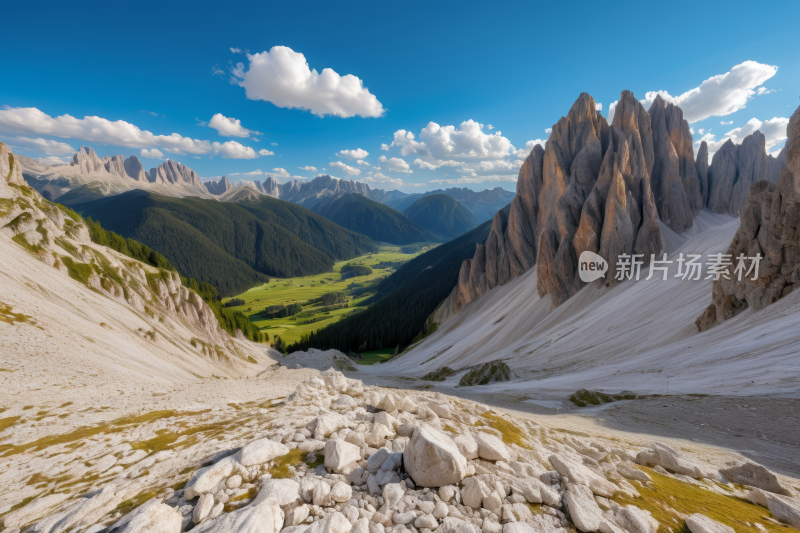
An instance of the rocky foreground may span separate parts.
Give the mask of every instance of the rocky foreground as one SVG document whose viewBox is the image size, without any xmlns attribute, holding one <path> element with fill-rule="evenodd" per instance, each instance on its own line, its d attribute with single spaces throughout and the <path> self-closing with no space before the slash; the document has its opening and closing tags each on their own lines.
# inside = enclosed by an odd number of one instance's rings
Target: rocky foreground
<svg viewBox="0 0 800 533">
<path fill-rule="evenodd" d="M 794 487 L 758 464 L 729 463 L 721 469 L 689 454 L 657 442 L 645 449 L 619 439 L 593 439 L 586 435 L 552 431 L 532 421 L 499 414 L 486 406 L 427 391 L 401 391 L 366 386 L 331 369 L 302 383 L 295 392 L 282 401 L 236 407 L 242 415 L 227 426 L 209 414 L 188 425 L 186 413 L 150 413 L 88 433 L 79 444 L 65 436 L 5 449 L 4 464 L 20 454 L 47 450 L 15 466 L 17 478 L 28 477 L 40 492 L 4 515 L 4 531 L 46 533 L 176 533 L 180 532 L 355 533 L 512 533 L 584 531 L 647 533 L 686 528 L 691 532 L 786 531 L 787 524 L 800 529 L 800 502 Z M 141 439 L 131 443 L 114 441 L 115 427 L 126 424 L 141 425 Z M 64 483 L 55 476 L 80 469 L 84 478 Z M 148 434 L 148 423 L 159 417 L 171 423 Z M 47 472 L 30 473 L 47 460 L 52 465 Z M 76 482 L 86 490 L 70 493 Z"/>
</svg>

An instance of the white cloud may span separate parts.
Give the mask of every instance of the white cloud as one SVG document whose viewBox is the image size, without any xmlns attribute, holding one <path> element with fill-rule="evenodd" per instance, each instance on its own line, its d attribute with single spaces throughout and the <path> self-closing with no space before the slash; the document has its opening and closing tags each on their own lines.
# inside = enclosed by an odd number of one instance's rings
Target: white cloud
<svg viewBox="0 0 800 533">
<path fill-rule="evenodd" d="M 272 142 L 271 145 L 274 146 L 278 146 L 279 144 L 275 142 Z"/>
<path fill-rule="evenodd" d="M 164 155 L 160 150 L 156 149 L 142 149 L 140 152 L 141 157 L 143 158 L 162 159 Z"/>
<path fill-rule="evenodd" d="M 487 129 L 491 131 L 492 130 L 494 129 L 494 125 L 493 127 L 490 123 L 488 126 L 487 124 Z"/>
<path fill-rule="evenodd" d="M 522 160 L 528 157 L 528 156 L 537 144 L 544 148 L 545 148 L 547 141 L 539 139 L 527 141 L 525 147 L 520 149 L 516 151 L 516 157 Z"/>
<path fill-rule="evenodd" d="M 731 125 L 733 124 L 733 120 L 727 122 L 723 121 L 720 122 L 720 125 Z"/>
<path fill-rule="evenodd" d="M 343 157 L 352 160 L 362 159 L 366 158 L 369 154 L 367 151 L 360 148 L 353 150 L 340 150 L 337 154 L 339 157 Z"/>
<path fill-rule="evenodd" d="M 9 132 L 41 134 L 131 148 L 148 149 L 156 147 L 172 154 L 213 155 L 220 155 L 225 158 L 234 158 L 251 159 L 258 156 L 254 150 L 235 141 L 221 143 L 184 137 L 176 133 L 168 135 L 157 135 L 122 120 L 112 121 L 96 116 L 89 116 L 79 119 L 66 114 L 54 118 L 35 108 L 13 108 L 6 106 L 0 110 L 0 130 Z"/>
<path fill-rule="evenodd" d="M 220 113 L 216 113 L 208 123 L 208 127 L 217 130 L 219 135 L 225 137 L 248 137 L 252 135 L 262 135 L 262 133 L 257 131 L 247 129 L 242 126 L 240 120 L 238 119 L 226 117 Z"/>
<path fill-rule="evenodd" d="M 760 87 L 756 90 L 757 95 L 763 95 L 773 93 L 778 91 L 771 89 L 769 89 L 764 87 Z"/>
<path fill-rule="evenodd" d="M 343 171 L 349 175 L 356 176 L 361 174 L 361 170 L 357 168 L 348 165 L 340 161 L 334 161 L 329 164 L 330 167 Z"/>
<path fill-rule="evenodd" d="M 260 169 L 248 172 L 239 172 L 229 173 L 228 176 L 246 176 L 250 177 L 259 176 L 268 176 L 276 178 L 289 179 L 296 179 L 305 180 L 309 178 L 303 176 L 291 175 L 286 169 L 280 168 L 275 168 L 270 171 L 263 171 Z"/>
<path fill-rule="evenodd" d="M 257 153 L 261 156 L 270 156 L 274 155 L 274 152 L 266 149 L 262 149 Z"/>
<path fill-rule="evenodd" d="M 709 153 L 709 158 L 713 157 L 713 154 L 720 149 L 725 142 L 729 139 L 736 144 L 740 144 L 747 136 L 758 130 L 765 136 L 765 143 L 767 152 L 787 138 L 786 134 L 786 130 L 789 120 L 788 118 L 775 117 L 763 122 L 755 118 L 750 119 L 744 126 L 728 131 L 721 140 L 716 141 L 716 135 L 707 132 L 702 138 L 694 143 L 697 147 L 703 141 L 707 141 Z"/>
<path fill-rule="evenodd" d="M 242 52 L 242 50 L 240 48 L 236 47 L 237 48 L 231 47 L 230 49 L 231 53 L 236 54 L 241 54 Z"/>
<path fill-rule="evenodd" d="M 275 46 L 269 51 L 253 54 L 247 54 L 249 65 L 246 71 L 244 64 L 238 63 L 232 71 L 232 81 L 245 88 L 247 99 L 268 101 L 279 107 L 305 109 L 318 116 L 332 115 L 346 118 L 358 115 L 364 117 L 381 117 L 384 113 L 383 105 L 363 85 L 362 80 L 352 74 L 341 76 L 330 68 L 323 69 L 321 73 L 310 69 L 303 54 L 284 46 Z"/>
<path fill-rule="evenodd" d="M 355 162 L 359 165 L 369 167 L 370 165 L 369 163 L 363 160 L 360 159 Z"/>
<path fill-rule="evenodd" d="M 407 162 L 399 158 L 394 157 L 392 158 L 388 158 L 382 155 L 378 160 L 381 163 L 385 165 L 387 169 L 393 171 L 403 173 L 413 173 L 413 172 Z"/>
<path fill-rule="evenodd" d="M 385 151 L 389 151 L 390 148 L 388 144 L 382 143 L 381 146 L 381 150 Z"/>
<path fill-rule="evenodd" d="M 705 130 L 704 128 L 700 128 L 698 131 L 700 135 L 703 135 Z M 693 134 L 694 134 L 693 130 L 692 133 Z M 691 128 L 690 129 L 691 131 Z"/>
<path fill-rule="evenodd" d="M 389 177 L 379 172 L 370 176 L 366 176 L 359 181 L 363 182 L 377 184 L 388 185 L 392 185 L 396 187 L 400 187 L 404 185 L 403 180 L 399 178 L 395 178 Z"/>
<path fill-rule="evenodd" d="M 297 167 L 301 170 L 313 172 L 316 172 L 317 170 L 318 169 L 312 166 L 305 166 L 303 167 Z"/>
<path fill-rule="evenodd" d="M 545 131 L 545 133 L 550 134 L 552 132 L 552 128 L 547 128 L 543 131 Z"/>
<path fill-rule="evenodd" d="M 603 106 L 602 103 L 596 103 L 596 111 L 602 111 Z"/>
<path fill-rule="evenodd" d="M 767 94 L 768 90 L 760 86 L 776 74 L 778 67 L 759 63 L 754 61 L 747 61 L 735 66 L 727 73 L 714 76 L 702 82 L 700 86 L 674 97 L 664 90 L 647 92 L 642 103 L 647 110 L 659 94 L 665 100 L 679 106 L 683 111 L 684 117 L 690 124 L 714 116 L 726 116 L 744 108 L 749 100 L 757 94 Z M 617 102 L 610 104 L 609 113 L 609 122 L 613 120 L 614 109 Z"/>
<path fill-rule="evenodd" d="M 49 156 L 54 155 L 73 155 L 77 150 L 66 143 L 48 139 L 39 138 L 17 137 L 2 137 L 10 143 L 23 147 L 30 150 L 39 150 Z"/>
<path fill-rule="evenodd" d="M 513 150 L 513 144 L 499 132 L 487 134 L 482 131 L 483 126 L 472 120 L 468 120 L 461 123 L 457 129 L 453 126 L 441 126 L 431 121 L 420 133 L 420 141 L 416 141 L 413 133 L 402 130 L 396 131 L 391 146 L 399 148 L 401 156 L 415 154 L 427 159 L 497 159 L 505 157 Z"/>
<path fill-rule="evenodd" d="M 60 165 L 67 164 L 73 159 L 70 157 L 60 157 L 52 155 L 47 157 L 42 158 L 38 158 L 37 161 L 49 165 Z"/>
</svg>

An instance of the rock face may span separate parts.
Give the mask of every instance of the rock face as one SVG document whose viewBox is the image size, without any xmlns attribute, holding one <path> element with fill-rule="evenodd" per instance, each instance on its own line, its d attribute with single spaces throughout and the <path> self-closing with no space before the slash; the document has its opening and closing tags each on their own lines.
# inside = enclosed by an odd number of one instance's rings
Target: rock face
<svg viewBox="0 0 800 533">
<path fill-rule="evenodd" d="M 745 204 L 751 186 L 759 181 L 775 182 L 785 161 L 782 157 L 776 158 L 766 153 L 765 136 L 759 130 L 744 138 L 741 145 L 736 145 L 729 139 L 714 155 L 708 171 L 709 192 L 707 206 L 713 212 L 738 216 L 740 211 Z M 698 152 L 698 160 L 702 156 Z"/>
<path fill-rule="evenodd" d="M 98 172 L 104 168 L 104 164 L 97 156 L 92 147 L 81 146 L 78 152 L 73 156 L 73 160 L 70 164 L 77 167 L 81 173 L 90 174 L 96 172 Z"/>
<path fill-rule="evenodd" d="M 124 158 L 120 155 L 116 155 L 116 156 L 104 158 L 104 166 L 106 171 L 112 174 L 122 177 L 127 177 L 124 166 Z"/>
<path fill-rule="evenodd" d="M 135 156 L 131 156 L 124 160 L 124 169 L 127 176 L 139 182 L 143 183 L 147 182 L 147 176 L 139 159 Z"/>
<path fill-rule="evenodd" d="M 428 425 L 419 425 L 415 430 L 403 454 L 403 462 L 406 470 L 417 485 L 425 487 L 437 487 L 445 485 L 458 484 L 467 474 L 467 460 L 460 452 L 457 446 L 447 434 Z"/>
<path fill-rule="evenodd" d="M 725 268 L 725 275 L 714 281 L 712 292 L 712 303 L 695 322 L 699 330 L 703 331 L 734 316 L 749 307 L 761 309 L 790 293 L 800 278 L 800 107 L 793 114 L 787 127 L 787 140 L 784 149 L 786 164 L 782 169 L 776 184 L 762 179 L 751 184 L 745 204 L 740 211 L 741 223 L 726 253 L 730 256 L 730 265 Z M 761 256 L 757 276 L 752 259 L 744 259 L 744 270 L 737 271 L 740 253 L 746 258 Z M 728 154 L 719 161 L 729 162 Z M 710 200 L 714 198 L 714 190 L 712 186 Z M 713 159 L 716 165 L 718 152 Z"/>
<path fill-rule="evenodd" d="M 204 182 L 204 184 L 209 193 L 216 195 L 221 195 L 233 188 L 233 186 L 226 176 L 224 176 L 219 180 L 213 180 Z"/>
<path fill-rule="evenodd" d="M 645 263 L 662 249 L 657 207 L 651 184 L 656 156 L 650 115 L 628 90 L 622 95 L 611 127 L 596 110 L 593 97 L 583 92 L 567 114 L 554 125 L 545 149 L 536 146 L 521 167 L 517 185 L 517 193 L 508 210 L 496 213 L 486 245 L 478 245 L 474 257 L 462 264 L 457 286 L 435 315 L 434 320 L 441 323 L 482 294 L 511 280 L 537 265 L 537 286 L 540 297 L 551 295 L 553 305 L 558 306 L 584 286 L 578 274 L 578 259 L 585 250 L 598 253 L 609 261 L 609 274 L 594 283 L 598 287 L 615 285 L 616 259 L 620 253 L 643 254 Z M 691 154 L 691 134 L 679 108 L 662 103 L 654 113 L 658 121 L 659 183 L 663 212 L 678 229 L 690 226 L 692 218 L 701 208 L 700 184 Z"/>
<path fill-rule="evenodd" d="M 152 183 L 165 184 L 185 184 L 192 185 L 196 187 L 202 187 L 202 183 L 197 173 L 191 169 L 180 163 L 168 159 L 167 161 L 147 172 L 147 179 Z"/>
<path fill-rule="evenodd" d="M 704 207 L 708 204 L 709 187 L 708 182 L 708 173 L 709 169 L 708 156 L 708 146 L 706 141 L 702 141 L 698 151 L 695 164 L 700 186 L 701 194 Z"/>
<path fill-rule="evenodd" d="M 651 180 L 651 185 L 660 219 L 677 233 L 682 233 L 692 226 L 693 219 L 703 207 L 701 183 L 695 161 L 691 134 L 688 123 L 683 117 L 682 110 L 673 104 L 665 102 L 659 94 L 648 111 L 651 119 L 654 153 L 654 162 Z"/>
</svg>

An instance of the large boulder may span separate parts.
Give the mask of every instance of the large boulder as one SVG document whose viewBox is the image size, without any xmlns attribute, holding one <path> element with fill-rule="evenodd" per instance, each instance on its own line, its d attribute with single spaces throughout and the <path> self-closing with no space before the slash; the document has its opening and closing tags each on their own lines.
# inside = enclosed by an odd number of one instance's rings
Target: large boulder
<svg viewBox="0 0 800 533">
<path fill-rule="evenodd" d="M 653 466 L 658 465 L 671 472 L 680 474 L 695 478 L 711 478 L 715 476 L 716 472 L 712 467 L 694 461 L 685 455 L 671 447 L 659 442 L 653 442 L 653 450 L 640 452 L 637 456 L 637 460 L 640 464 Z"/>
<path fill-rule="evenodd" d="M 605 497 L 613 497 L 618 489 L 617 486 L 577 461 L 565 455 L 559 454 L 554 454 L 549 457 L 549 461 L 560 475 L 568 478 L 571 482 L 588 487 L 595 494 Z"/>
<path fill-rule="evenodd" d="M 238 453 L 238 462 L 244 467 L 263 464 L 281 456 L 288 454 L 290 450 L 287 446 L 269 439 L 263 438 L 252 442 L 243 447 Z"/>
<path fill-rule="evenodd" d="M 436 487 L 460 483 L 467 474 L 467 460 L 460 452 L 457 446 L 447 434 L 426 424 L 416 427 L 412 436 L 403 454 L 403 462 L 406 472 L 410 475 L 417 486 L 426 487 Z"/>
<path fill-rule="evenodd" d="M 361 459 L 361 450 L 359 447 L 340 439 L 331 439 L 326 443 L 324 452 L 325 458 L 325 467 L 330 469 L 338 474 L 348 474 L 354 470 L 357 466 L 357 462 Z"/>
<path fill-rule="evenodd" d="M 790 491 L 780 483 L 776 476 L 763 466 L 749 461 L 742 464 L 720 470 L 720 473 L 726 477 L 729 481 L 754 487 L 778 494 L 789 495 Z"/>
<path fill-rule="evenodd" d="M 152 499 L 121 518 L 107 529 L 107 533 L 180 533 L 182 525 L 182 516 L 178 510 L 164 504 L 158 499 Z"/>
<path fill-rule="evenodd" d="M 728 526 L 696 512 L 695 514 L 688 516 L 685 520 L 687 527 L 691 533 L 735 533 L 734 529 Z"/>
<path fill-rule="evenodd" d="M 202 468 L 196 472 L 187 484 L 184 490 L 184 496 L 187 501 L 209 492 L 222 480 L 231 476 L 237 463 L 235 456 L 229 456 L 208 467 Z"/>
</svg>

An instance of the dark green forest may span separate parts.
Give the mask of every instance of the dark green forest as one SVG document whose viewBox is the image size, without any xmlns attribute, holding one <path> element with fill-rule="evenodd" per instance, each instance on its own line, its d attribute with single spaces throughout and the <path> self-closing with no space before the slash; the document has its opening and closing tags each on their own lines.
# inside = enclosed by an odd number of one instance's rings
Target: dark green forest
<svg viewBox="0 0 800 533">
<path fill-rule="evenodd" d="M 367 236 L 376 241 L 400 245 L 422 242 L 443 242 L 448 240 L 423 228 L 398 211 L 358 194 L 352 193 L 347 193 L 340 196 L 323 199 L 314 208 L 315 212 L 343 227 Z"/>
<path fill-rule="evenodd" d="M 479 225 L 479 220 L 469 209 L 446 194 L 430 194 L 420 197 L 404 210 L 404 214 L 410 219 L 424 228 L 439 235 L 452 239 L 464 234 Z"/>
<path fill-rule="evenodd" d="M 370 238 L 344 229 L 303 207 L 272 198 L 239 204 L 194 198 L 173 198 L 138 190 L 74 206 L 84 216 L 100 221 L 103 226 L 127 238 L 134 239 L 158 250 L 184 275 L 216 286 L 223 297 L 238 294 L 273 277 L 291 277 L 311 275 L 330 271 L 335 261 L 375 252 L 377 247 Z"/>
<path fill-rule="evenodd" d="M 485 242 L 491 228 L 491 220 L 454 240 L 439 246 L 411 260 L 378 285 L 376 295 L 366 303 L 373 303 L 367 311 L 344 318 L 338 322 L 307 336 L 288 348 L 288 352 L 310 348 L 329 349 L 334 348 L 346 353 L 351 351 L 360 352 L 384 348 L 405 347 L 419 334 L 427 318 L 455 287 L 463 260 L 473 257 L 476 244 Z"/>
</svg>

